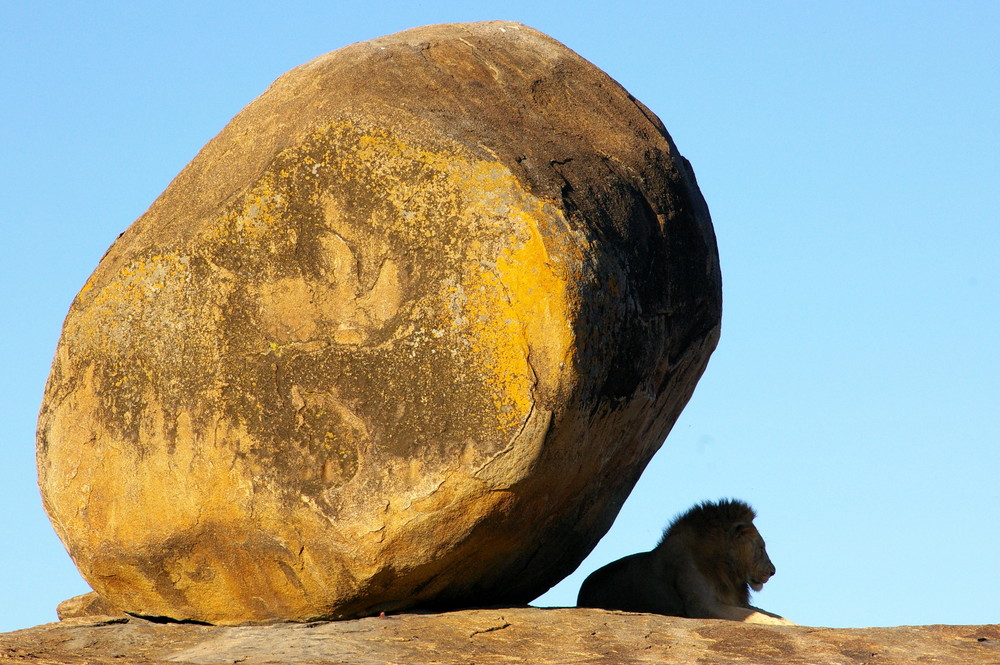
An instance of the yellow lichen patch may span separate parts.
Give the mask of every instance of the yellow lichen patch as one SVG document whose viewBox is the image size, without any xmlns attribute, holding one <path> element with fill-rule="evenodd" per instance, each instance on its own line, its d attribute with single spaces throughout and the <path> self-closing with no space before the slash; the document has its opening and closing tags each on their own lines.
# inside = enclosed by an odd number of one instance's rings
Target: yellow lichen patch
<svg viewBox="0 0 1000 665">
<path fill-rule="evenodd" d="M 280 223 L 281 213 L 280 206 L 283 198 L 273 176 L 264 179 L 256 185 L 244 201 L 241 209 L 231 211 L 225 216 L 225 221 L 230 224 L 230 228 L 237 234 L 252 238 L 260 238 L 277 227 Z"/>
<path fill-rule="evenodd" d="M 290 224 L 286 212 L 287 193 L 282 183 L 288 179 L 289 173 L 269 171 L 262 177 L 236 205 L 229 208 L 202 234 L 201 243 L 211 245 L 221 242 L 231 241 L 241 244 L 261 243 L 270 240 L 294 245 L 297 235 L 294 225 Z"/>
<path fill-rule="evenodd" d="M 524 334 L 529 343 L 532 367 L 535 373 L 547 380 L 554 380 L 565 366 L 572 362 L 574 342 L 572 294 L 568 286 L 568 277 L 549 256 L 540 233 L 537 219 L 538 211 L 517 214 L 529 236 L 522 244 L 505 248 L 497 262 L 500 280 L 508 292 L 514 313 L 524 325 Z"/>
<path fill-rule="evenodd" d="M 406 163 L 419 164 L 436 171 L 445 172 L 451 166 L 454 155 L 422 148 L 406 142 L 399 135 L 384 133 L 375 133 L 369 130 L 358 137 L 355 158 L 372 165 L 380 165 L 383 171 L 372 175 L 394 176 L 400 167 L 405 167 Z M 408 192 L 404 189 L 396 189 L 396 203 L 404 202 L 410 198 L 406 193 L 417 194 L 417 187 Z M 339 127 L 350 127 L 345 122 Z"/>
<path fill-rule="evenodd" d="M 549 385 L 557 384 L 560 374 L 570 357 L 573 343 L 571 297 L 566 276 L 559 273 L 547 252 L 538 227 L 543 208 L 539 205 L 535 210 L 510 210 L 508 218 L 516 230 L 494 260 L 481 263 L 478 270 L 470 270 L 462 288 L 466 300 L 464 316 L 472 333 L 472 352 L 486 368 L 492 379 L 490 386 L 498 416 L 498 426 L 503 428 L 522 423 L 533 405 L 533 388 L 539 379 Z M 492 200 L 513 200 L 513 196 L 494 199 L 487 188 L 486 195 Z"/>
<path fill-rule="evenodd" d="M 72 327 L 68 332 L 76 337 L 80 349 L 97 348 L 107 351 L 116 348 L 128 348 L 133 344 L 137 323 L 154 318 L 158 329 L 175 334 L 190 324 L 193 312 L 184 299 L 191 280 L 190 259 L 184 254 L 173 252 L 137 259 L 125 266 L 104 286 L 98 288 L 87 305 L 67 324 Z M 81 293 L 93 290 L 93 277 Z M 152 308 L 157 310 L 156 317 L 149 317 L 146 310 Z"/>
<path fill-rule="evenodd" d="M 531 393 L 534 381 L 528 362 L 528 348 L 523 327 L 498 275 L 491 270 L 485 269 L 470 275 L 464 287 L 466 297 L 464 318 L 471 334 L 470 344 L 473 357 L 486 371 L 486 388 L 493 401 L 498 429 L 508 429 L 517 425 L 526 417 L 532 405 Z"/>
</svg>

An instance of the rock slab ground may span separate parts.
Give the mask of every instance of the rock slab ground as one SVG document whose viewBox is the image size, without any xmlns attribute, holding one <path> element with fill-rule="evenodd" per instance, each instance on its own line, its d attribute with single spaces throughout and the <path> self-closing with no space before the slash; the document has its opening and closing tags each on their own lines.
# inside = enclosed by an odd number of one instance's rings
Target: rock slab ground
<svg viewBox="0 0 1000 665">
<path fill-rule="evenodd" d="M 922 663 L 990 665 L 1000 663 L 1000 626 L 929 626 L 852 629 L 762 626 L 715 620 L 700 620 L 585 609 L 544 609 L 523 607 L 458 611 L 440 614 L 405 614 L 338 622 L 227 627 L 151 623 L 140 619 L 78 619 L 0 635 L 0 662 L 41 665 L 183 663 L 336 663 L 345 665 L 471 663 L 478 665 L 529 663 L 626 665 L 634 663 L 689 664 L 713 665 L 725 663 L 839 665 L 898 665 Z"/>
</svg>

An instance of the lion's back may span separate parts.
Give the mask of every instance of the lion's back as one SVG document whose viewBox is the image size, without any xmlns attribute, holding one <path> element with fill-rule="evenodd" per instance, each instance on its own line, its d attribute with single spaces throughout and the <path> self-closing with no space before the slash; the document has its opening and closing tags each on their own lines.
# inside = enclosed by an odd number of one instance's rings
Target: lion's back
<svg viewBox="0 0 1000 665">
<path fill-rule="evenodd" d="M 682 617 L 683 605 L 674 588 L 665 578 L 664 571 L 659 570 L 653 552 L 644 552 L 624 557 L 599 568 L 586 578 L 578 595 L 577 606 L 621 611 L 654 613 Z"/>
</svg>

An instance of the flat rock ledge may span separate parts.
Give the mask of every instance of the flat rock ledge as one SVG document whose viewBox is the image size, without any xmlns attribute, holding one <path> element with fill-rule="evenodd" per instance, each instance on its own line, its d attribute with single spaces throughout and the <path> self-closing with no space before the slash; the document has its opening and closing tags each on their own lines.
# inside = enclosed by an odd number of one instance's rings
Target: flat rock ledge
<svg viewBox="0 0 1000 665">
<path fill-rule="evenodd" d="M 867 664 L 885 665 L 911 663 L 1000 664 L 1000 625 L 966 626 L 929 626 L 853 629 L 761 626 L 714 620 L 698 620 L 587 609 L 545 609 L 521 607 L 456 611 L 442 614 L 404 614 L 347 621 L 228 627 L 181 624 L 160 624 L 134 618 L 94 617 L 69 620 L 0 635 L 0 663 L 65 664 L 253 663 L 423 664 L 442 663 L 625 664 L 638 663 L 685 664 L 694 663 Z"/>
</svg>

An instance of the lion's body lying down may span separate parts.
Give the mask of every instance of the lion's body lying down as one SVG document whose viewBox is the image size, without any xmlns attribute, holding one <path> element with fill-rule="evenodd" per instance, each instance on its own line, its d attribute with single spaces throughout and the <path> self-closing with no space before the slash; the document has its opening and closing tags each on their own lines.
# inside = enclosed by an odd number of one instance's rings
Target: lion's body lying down
<svg viewBox="0 0 1000 665">
<path fill-rule="evenodd" d="M 790 621 L 750 606 L 749 593 L 751 587 L 757 592 L 776 571 L 768 556 L 763 539 L 752 523 L 756 513 L 746 504 L 739 501 L 721 501 L 697 505 L 672 523 L 660 543 L 653 550 L 624 557 L 597 570 L 584 581 L 578 597 L 578 606 L 652 613 L 693 618 L 714 618 L 759 623 L 794 625 Z"/>
</svg>

